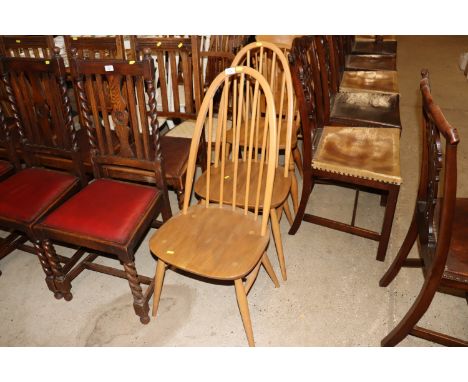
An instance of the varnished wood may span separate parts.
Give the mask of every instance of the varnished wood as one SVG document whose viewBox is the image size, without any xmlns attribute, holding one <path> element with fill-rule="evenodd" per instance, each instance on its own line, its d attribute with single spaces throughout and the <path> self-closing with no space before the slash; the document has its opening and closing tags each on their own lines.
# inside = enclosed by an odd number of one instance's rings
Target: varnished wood
<svg viewBox="0 0 468 382">
<path fill-rule="evenodd" d="M 85 269 L 91 270 L 127 279 L 133 298 L 134 309 L 143 324 L 149 323 L 149 307 L 148 302 L 153 290 L 152 279 L 139 275 L 134 263 L 134 256 L 142 239 L 158 215 L 165 221 L 172 215 L 169 202 L 157 119 L 154 74 L 154 64 L 147 49 L 143 61 L 127 61 L 115 59 L 81 59 L 75 55 L 70 61 L 71 74 L 75 82 L 82 115 L 83 127 L 87 133 L 96 184 L 103 178 L 112 179 L 112 182 L 100 183 L 102 187 L 109 187 L 110 193 L 116 184 L 137 183 L 141 191 L 154 189 L 154 196 L 146 205 L 146 209 L 129 230 L 123 241 L 108 239 L 92 232 L 85 235 L 80 231 L 80 217 L 76 221 L 76 231 L 69 227 L 65 228 L 52 224 L 46 219 L 35 228 L 42 238 L 42 245 L 50 263 L 54 263 L 54 282 L 59 285 L 59 290 L 64 296 L 71 298 L 71 282 Z M 81 247 L 75 255 L 65 260 L 64 267 L 60 266 L 51 240 Z M 123 264 L 123 270 L 92 263 L 100 254 L 116 258 Z M 91 185 L 76 196 L 77 200 L 88 200 L 84 197 L 77 199 L 82 195 L 92 195 Z M 78 263 L 79 258 L 86 253 L 91 253 Z M 142 283 L 150 285 L 144 293 Z M 51 215 L 62 213 L 60 208 Z"/>
<path fill-rule="evenodd" d="M 338 84 L 332 82 L 327 74 L 323 74 L 326 63 L 324 59 L 325 50 L 322 50 L 322 59 L 320 63 L 322 74 L 318 69 L 317 55 L 313 45 L 321 43 L 315 37 L 303 37 L 294 40 L 290 58 L 296 95 L 298 100 L 301 117 L 304 140 L 304 180 L 301 199 L 295 219 L 289 233 L 295 235 L 301 224 L 302 220 L 378 241 L 377 260 L 383 261 L 386 253 L 395 211 L 399 189 L 399 173 L 395 178 L 396 185 L 391 178 L 382 178 L 362 176 L 352 175 L 359 173 L 360 169 L 353 170 L 342 167 L 340 171 L 332 171 L 313 163 L 317 150 L 321 148 L 322 137 L 327 128 L 326 124 L 328 111 L 324 110 L 322 102 L 324 95 L 322 84 L 328 89 Z M 307 204 L 315 183 L 323 180 L 339 184 L 346 184 L 356 189 L 364 189 L 388 195 L 384 218 L 380 232 L 355 226 L 354 215 L 349 224 L 305 213 Z M 364 162 L 357 160 L 353 165 L 349 155 L 353 152 L 355 144 L 351 143 L 349 147 L 342 142 L 341 146 L 335 147 L 328 155 L 337 158 L 347 158 L 345 162 L 338 160 L 343 166 L 358 166 Z M 375 136 L 369 143 L 365 150 L 380 150 L 379 135 L 382 142 L 386 141 L 384 135 L 377 133 L 385 130 L 375 128 Z M 353 129 L 348 130 L 353 137 L 350 141 L 357 142 L 366 136 L 369 129 Z M 396 146 L 391 144 L 390 149 L 393 157 L 390 162 L 399 171 L 399 153 L 394 151 Z M 348 127 L 333 127 L 338 132 Z M 396 133 L 397 143 L 399 137 Z M 362 157 L 362 153 L 357 156 Z"/>
<path fill-rule="evenodd" d="M 162 287 L 163 264 L 209 279 L 234 281 L 241 314 L 249 344 L 254 345 L 252 327 L 249 316 L 246 293 L 251 287 L 258 273 L 259 265 L 263 264 L 276 286 L 276 277 L 265 253 L 269 240 L 267 233 L 269 214 L 260 214 L 260 205 L 268 212 L 272 207 L 272 194 L 277 152 L 266 147 L 276 147 L 276 114 L 273 96 L 267 81 L 260 73 L 249 67 L 234 67 L 218 75 L 206 93 L 197 120 L 191 148 L 186 180 L 183 210 L 167 222 L 150 239 L 151 252 L 159 258 L 156 273 L 156 291 Z M 261 152 L 256 154 L 253 149 L 253 134 L 250 145 L 246 149 L 246 183 L 238 182 L 239 156 L 239 131 L 238 127 L 245 109 L 252 113 L 252 120 L 255 120 L 261 97 L 265 99 L 268 124 Z M 200 142 L 204 129 L 207 129 L 206 161 L 207 161 L 205 197 L 203 202 L 189 206 Z M 228 108 L 232 106 L 234 111 L 233 118 L 233 127 L 236 131 L 232 152 L 233 164 L 232 178 L 226 170 L 227 163 L 231 161 L 227 158 L 226 135 Z M 213 125 L 214 98 L 217 94 L 222 94 L 219 106 L 217 127 Z M 252 170 L 258 162 L 258 178 L 257 185 L 252 185 L 251 176 Z M 247 197 L 238 195 L 238 188 L 248 195 L 255 190 L 251 207 Z M 212 195 L 210 185 L 214 181 L 219 182 L 216 188 L 217 195 Z M 219 173 L 219 178 L 213 181 L 212 175 L 214 167 Z M 231 202 L 226 204 L 224 195 L 231 194 Z M 155 299 L 153 313 L 155 315 L 158 303 Z M 225 182 L 232 182 L 232 187 L 225 187 Z M 245 289 L 242 278 L 247 278 Z M 259 185 L 265 184 L 263 192 Z"/>
<path fill-rule="evenodd" d="M 399 344 L 408 334 L 449 346 L 468 346 L 468 341 L 416 326 L 419 321 L 427 311 L 437 291 L 443 291 L 445 287 L 467 294 L 468 288 L 468 242 L 467 238 L 468 198 L 456 198 L 457 182 L 457 146 L 459 142 L 458 131 L 448 123 L 439 107 L 434 101 L 431 94 L 428 71 L 423 69 L 420 85 L 423 100 L 422 147 L 422 155 L 419 187 L 413 217 L 407 234 L 397 255 L 387 271 L 380 280 L 379 286 L 387 286 L 398 274 L 402 266 L 413 265 L 417 260 L 406 258 L 417 239 L 424 272 L 424 282 L 419 293 L 410 309 L 397 325 L 382 341 L 382 346 L 394 346 Z M 445 172 L 442 187 L 443 199 L 438 198 L 440 175 L 442 168 Z M 445 142 L 445 158 L 443 161 L 441 136 Z"/>
</svg>

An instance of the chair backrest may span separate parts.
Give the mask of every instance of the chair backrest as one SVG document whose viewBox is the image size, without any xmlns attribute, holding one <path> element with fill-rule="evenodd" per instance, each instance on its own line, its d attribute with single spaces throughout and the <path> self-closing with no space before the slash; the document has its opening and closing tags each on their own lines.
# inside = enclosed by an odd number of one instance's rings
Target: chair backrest
<svg viewBox="0 0 468 382">
<path fill-rule="evenodd" d="M 79 58 L 88 59 L 124 59 L 125 57 L 123 36 L 119 35 L 111 37 L 107 36 L 103 37 L 97 36 L 90 37 L 86 36 L 75 36 L 65 35 L 64 39 L 66 51 L 69 61 L 73 55 L 71 50 L 75 49 Z"/>
<path fill-rule="evenodd" d="M 51 58 L 54 53 L 54 45 L 55 47 L 53 36 L 47 35 L 32 35 L 28 36 L 18 35 L 5 35 L 0 37 L 0 43 L 2 54 L 8 57 L 20 57 L 43 58 Z"/>
<path fill-rule="evenodd" d="M 232 62 L 232 66 L 246 66 L 254 68 L 266 78 L 273 93 L 277 115 L 277 152 L 281 144 L 284 144 L 285 150 L 284 177 L 288 177 L 291 148 L 291 143 L 293 131 L 294 105 L 294 94 L 291 75 L 288 61 L 282 50 L 273 43 L 259 41 L 248 44 L 239 51 Z M 265 113 L 265 98 L 259 98 L 260 111 Z M 282 129 L 286 129 L 285 142 L 281 142 Z M 249 134 L 249 129 L 245 129 L 245 136 L 245 143 Z M 279 156 L 276 164 L 278 165 Z"/>
<path fill-rule="evenodd" d="M 303 136 L 303 154 L 304 158 L 303 162 L 306 167 L 312 163 L 314 144 L 317 137 L 317 131 L 324 126 L 323 108 L 317 105 L 322 101 L 322 91 L 320 75 L 318 68 L 318 59 L 314 45 L 314 37 L 310 36 L 303 36 L 305 37 L 296 38 L 293 42 L 289 57 L 290 66 L 295 93 L 301 117 Z"/>
<path fill-rule="evenodd" d="M 457 177 L 457 147 L 459 140 L 457 130 L 448 123 L 439 107 L 433 100 L 430 88 L 428 70 L 423 70 L 420 85 L 423 103 L 423 115 L 422 134 L 423 140 L 421 170 L 419 187 L 417 199 L 417 211 L 420 216 L 419 223 L 419 241 L 424 253 L 431 255 L 431 276 L 441 277 L 444 270 L 451 238 L 456 199 Z M 444 178 L 442 186 L 442 197 L 441 204 L 437 203 L 440 173 L 444 168 Z M 441 135 L 445 141 L 445 161 L 442 154 Z"/>
<path fill-rule="evenodd" d="M 131 45 L 134 55 L 138 59 L 142 59 L 144 49 L 151 49 L 152 54 L 156 59 L 156 81 L 158 88 L 158 96 L 160 96 L 160 102 L 158 102 L 158 115 L 161 117 L 187 119 L 195 119 L 201 104 L 202 95 L 199 50 L 199 40 L 197 36 L 185 37 L 141 37 L 131 36 Z"/>
<path fill-rule="evenodd" d="M 73 126 L 70 102 L 67 92 L 65 65 L 57 47 L 51 59 L 33 58 L 16 58 L 4 57 L 0 58 L 0 71 L 10 108 L 12 112 L 12 119 L 17 131 L 23 151 L 23 156 L 27 164 L 31 166 L 41 166 L 68 170 L 80 178 L 83 185 L 87 182 L 80 159 L 77 139 L 75 130 Z"/>
<path fill-rule="evenodd" d="M 221 209 L 225 201 L 224 192 L 225 186 L 229 181 L 232 191 L 232 197 L 228 207 L 236 210 L 237 198 L 240 191 L 243 195 L 245 202 L 242 209 L 244 214 L 249 214 L 249 205 L 254 205 L 254 214 L 257 219 L 259 214 L 260 198 L 263 198 L 263 210 L 269 211 L 271 202 L 277 151 L 269 148 L 276 148 L 276 113 L 273 96 L 267 80 L 253 68 L 240 66 L 228 68 L 218 75 L 210 86 L 204 98 L 197 120 L 190 151 L 185 190 L 185 198 L 182 213 L 187 213 L 195 174 L 195 167 L 203 129 L 208 132 L 206 159 L 207 163 L 205 195 L 204 205 L 209 208 L 211 196 L 209 192 L 218 194 L 214 199 L 219 201 L 216 205 Z M 258 100 L 261 96 L 265 98 L 267 106 L 265 118 L 264 133 L 260 138 L 263 143 L 260 154 L 255 148 L 254 129 L 252 129 L 248 145 L 243 148 L 247 152 L 244 156 L 247 166 L 247 176 L 239 182 L 239 158 L 240 126 L 247 121 L 252 124 L 256 123 L 260 111 Z M 232 113 L 233 142 L 231 159 L 227 158 L 226 138 L 227 118 L 230 109 Z M 219 109 L 217 127 L 213 124 L 214 104 L 214 97 L 220 90 L 222 94 Z M 211 181 L 211 176 L 213 172 L 217 172 L 220 187 L 216 190 L 210 187 Z M 268 213 L 262 215 L 262 235 L 267 235 Z M 251 185 L 254 179 L 258 187 L 252 194 Z M 229 165 L 232 170 L 228 176 L 226 169 Z M 215 142 L 214 157 L 212 151 L 212 142 Z M 252 203 L 251 196 L 255 199 Z"/>
<path fill-rule="evenodd" d="M 151 183 L 167 193 L 157 120 L 154 78 L 154 65 L 149 50 L 142 61 L 132 61 L 105 59 L 101 60 L 87 60 L 74 57 L 70 62 L 71 73 L 77 89 L 84 127 L 88 135 L 94 175 L 97 178 L 105 177 Z"/>
</svg>

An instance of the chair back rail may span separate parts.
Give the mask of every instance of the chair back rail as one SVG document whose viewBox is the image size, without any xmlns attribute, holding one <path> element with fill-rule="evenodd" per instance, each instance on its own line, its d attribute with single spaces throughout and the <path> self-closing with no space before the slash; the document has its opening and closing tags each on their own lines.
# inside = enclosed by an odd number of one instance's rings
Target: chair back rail
<svg viewBox="0 0 468 382">
<path fill-rule="evenodd" d="M 69 61 L 73 55 L 71 50 L 76 49 L 78 57 L 85 59 L 124 59 L 125 56 L 123 36 L 117 35 L 112 37 L 106 36 L 95 36 L 91 37 L 83 36 L 75 36 L 65 35 L 64 37 L 65 47 Z"/>
<path fill-rule="evenodd" d="M 260 198 L 263 197 L 263 209 L 269 211 L 271 202 L 277 151 L 269 148 L 276 148 L 276 113 L 273 96 L 267 80 L 253 68 L 240 66 L 227 69 L 216 77 L 205 95 L 197 120 L 191 147 L 187 175 L 184 204 L 182 213 L 186 214 L 188 209 L 195 171 L 195 166 L 199 144 L 203 128 L 207 129 L 207 173 L 205 206 L 210 207 L 210 192 L 215 192 L 219 194 L 216 198 L 219 208 L 223 208 L 225 182 L 232 182 L 232 202 L 228 204 L 234 211 L 237 204 L 236 200 L 239 187 L 243 188 L 245 203 L 242 209 L 244 214 L 249 214 L 249 196 L 255 198 L 254 214 L 258 219 Z M 246 153 L 243 160 L 247 162 L 247 175 L 242 185 L 238 181 L 239 156 L 240 126 L 244 123 L 250 123 L 253 127 L 259 120 L 260 109 L 258 99 L 265 96 L 267 107 L 263 137 L 258 137 L 263 142 L 260 154 L 256 153 L 254 136 L 255 128 L 251 128 L 248 144 L 244 149 Z M 227 158 L 226 142 L 227 116 L 231 107 L 232 113 L 234 139 L 231 159 Z M 213 122 L 214 106 L 213 99 L 220 89 L 222 94 L 219 106 L 218 122 L 216 127 Z M 219 171 L 219 188 L 215 190 L 210 187 L 212 171 Z M 262 218 L 262 235 L 266 234 L 269 214 L 264 214 Z M 258 187 L 253 194 L 251 190 L 251 175 L 256 174 Z M 227 174 L 227 166 L 232 166 L 232 173 Z M 211 147 L 215 141 L 214 159 Z"/>
<path fill-rule="evenodd" d="M 5 35 L 0 37 L 0 42 L 2 54 L 9 57 L 51 58 L 54 53 L 54 45 L 55 47 L 53 36 L 49 35 L 34 35 L 28 36 L 24 35 Z"/>
</svg>

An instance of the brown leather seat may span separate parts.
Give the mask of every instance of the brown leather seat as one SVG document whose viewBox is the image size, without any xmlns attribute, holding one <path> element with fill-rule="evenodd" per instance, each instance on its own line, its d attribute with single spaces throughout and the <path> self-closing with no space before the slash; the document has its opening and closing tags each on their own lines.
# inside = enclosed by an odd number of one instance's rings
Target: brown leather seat
<svg viewBox="0 0 468 382">
<path fill-rule="evenodd" d="M 396 56 L 376 55 L 347 55 L 346 58 L 345 66 L 347 70 L 396 70 Z"/>
<path fill-rule="evenodd" d="M 370 41 L 355 41 L 352 50 L 352 54 L 372 54 L 385 55 L 396 56 L 397 50 L 397 41 L 384 41 L 380 42 Z"/>
<path fill-rule="evenodd" d="M 341 82 L 339 88 L 339 92 L 365 92 L 399 94 L 398 85 L 397 71 L 345 71 L 342 76 Z"/>
<path fill-rule="evenodd" d="M 363 98 L 355 96 L 351 93 L 337 93 L 332 100 L 332 108 L 330 112 L 330 123 L 333 125 L 348 125 L 376 127 L 401 127 L 399 108 L 399 95 L 369 95 L 367 100 Z"/>
</svg>

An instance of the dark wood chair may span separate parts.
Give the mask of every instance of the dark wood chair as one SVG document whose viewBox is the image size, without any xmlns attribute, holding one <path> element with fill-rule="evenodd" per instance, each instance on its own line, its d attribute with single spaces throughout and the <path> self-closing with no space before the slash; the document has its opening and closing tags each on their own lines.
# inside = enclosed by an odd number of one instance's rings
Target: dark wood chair
<svg viewBox="0 0 468 382">
<path fill-rule="evenodd" d="M 51 58 L 54 54 L 54 48 L 55 46 L 53 36 L 49 35 L 5 35 L 0 37 L 0 43 L 2 54 L 8 57 L 20 57 L 43 58 Z"/>
<path fill-rule="evenodd" d="M 76 83 L 82 112 L 82 116 L 89 139 L 95 180 L 69 200 L 50 214 L 34 228 L 41 241 L 41 248 L 48 258 L 54 273 L 54 282 L 66 300 L 72 299 L 71 283 L 85 268 L 127 279 L 133 296 L 135 311 L 142 323 L 149 323 L 148 302 L 153 290 L 150 278 L 138 275 L 135 265 L 135 253 L 141 241 L 151 226 L 160 226 L 155 220 L 161 212 L 164 221 L 171 217 L 171 212 L 164 175 L 163 159 L 161 153 L 156 111 L 156 98 L 154 82 L 154 64 L 148 51 L 143 61 L 131 62 L 120 60 L 96 60 L 72 58 L 70 64 L 72 77 Z M 80 247 L 70 259 L 61 259 L 56 254 L 53 242 L 61 242 Z M 102 253 L 115 257 L 123 264 L 124 271 L 92 262 Z M 111 124 L 113 124 L 118 145 L 114 144 Z M 104 87 L 109 90 L 109 99 L 104 97 Z M 150 285 L 143 294 L 141 283 Z M 78 262 L 85 253 L 89 253 L 83 260 Z"/>
<path fill-rule="evenodd" d="M 457 198 L 457 146 L 459 142 L 458 131 L 448 123 L 439 107 L 432 98 L 427 70 L 423 70 L 420 86 L 422 95 L 423 107 L 422 135 L 423 139 L 421 168 L 419 186 L 413 217 L 408 232 L 398 253 L 391 265 L 378 284 L 384 288 L 391 283 L 403 266 L 423 266 L 424 282 L 414 303 L 399 323 L 382 341 L 382 346 L 394 346 L 401 342 L 406 336 L 411 335 L 448 346 L 468 346 L 468 341 L 453 337 L 421 327 L 417 325 L 429 307 L 437 291 L 461 292 L 468 299 L 468 198 Z M 408 255 L 417 239 L 420 259 L 407 259 Z M 442 186 L 442 198 L 438 193 L 441 170 L 445 171 Z M 443 140 L 445 140 L 445 159 L 443 159 L 442 148 Z"/>
<path fill-rule="evenodd" d="M 311 64 L 315 70 L 319 71 L 321 79 L 322 94 L 318 97 L 317 101 L 319 109 L 323 108 L 323 112 L 319 111 L 323 116 L 326 125 L 338 125 L 378 127 L 390 127 L 401 128 L 399 108 L 399 94 L 375 94 L 367 92 L 339 92 L 340 81 L 339 72 L 336 67 L 335 62 L 335 57 L 330 39 L 325 36 L 315 36 L 311 41 L 311 49 L 315 52 Z"/>
<path fill-rule="evenodd" d="M 184 37 L 143 37 L 131 36 L 130 42 L 135 57 L 141 58 L 145 49 L 151 49 L 152 54 L 156 61 L 156 72 L 158 115 L 158 121 L 161 125 L 167 122 L 171 124 L 171 129 L 161 137 L 162 154 L 165 159 L 167 184 L 176 191 L 180 208 L 182 207 L 186 172 L 191 139 L 193 134 L 196 118 L 202 99 L 199 46 L 199 40 L 198 36 Z"/>
<path fill-rule="evenodd" d="M 197 120 L 190 153 L 183 210 L 163 225 L 150 240 L 150 249 L 158 258 L 155 279 L 155 289 L 153 305 L 153 317 L 157 313 L 166 267 L 176 268 L 205 279 L 234 282 L 237 300 L 249 345 L 254 346 L 253 332 L 247 300 L 247 295 L 263 265 L 276 286 L 279 284 L 266 252 L 269 240 L 268 229 L 269 214 L 259 215 L 259 203 L 263 205 L 265 210 L 270 210 L 277 155 L 277 150 L 265 150 L 266 147 L 276 147 L 276 115 L 272 92 L 265 78 L 252 68 L 244 67 L 235 67 L 227 69 L 216 77 L 205 95 Z M 253 112 L 253 120 L 259 111 L 257 100 L 266 97 L 268 126 L 265 131 L 264 139 L 270 143 L 264 145 L 260 155 L 254 155 L 254 144 L 248 146 L 248 170 L 253 175 L 241 178 L 239 151 L 239 133 L 235 134 L 236 138 L 233 147 L 233 162 L 226 160 L 227 147 L 226 136 L 228 105 L 238 105 L 241 111 L 244 105 Z M 203 202 L 189 206 L 199 146 L 204 127 L 208 130 L 208 145 L 206 145 L 207 171 L 205 194 L 206 198 Z M 222 93 L 219 114 L 224 117 L 213 122 L 214 108 L 214 98 L 219 89 Z M 210 185 L 216 175 L 219 182 L 215 191 Z M 251 85 L 255 90 L 250 98 L 245 95 Z M 222 203 L 229 192 L 232 197 L 231 202 Z M 240 199 L 244 201 L 242 208 L 236 207 Z M 216 146 L 212 157 L 212 142 Z M 233 128 L 239 132 L 238 126 L 235 122 Z M 251 213 L 249 206 L 252 202 L 254 206 Z M 219 201 L 211 204 L 212 197 Z M 232 164 L 233 172 L 228 169 Z"/>
<path fill-rule="evenodd" d="M 303 220 L 373 240 L 378 241 L 377 260 L 383 261 L 385 258 L 401 181 L 399 157 L 399 130 L 392 128 L 382 128 L 330 126 L 324 124 L 316 103 L 322 92 L 319 72 L 313 69 L 311 61 L 316 59 L 315 51 L 311 48 L 313 37 L 295 38 L 290 56 L 290 62 L 294 86 L 301 113 L 302 126 L 304 135 L 303 162 L 304 173 L 302 195 L 297 214 L 289 233 L 295 235 Z M 314 185 L 319 182 L 329 182 L 355 188 L 356 194 L 353 213 L 350 224 L 344 223 L 305 213 L 306 207 Z M 355 226 L 356 210 L 360 190 L 371 191 L 386 196 L 385 214 L 380 232 Z"/>
<path fill-rule="evenodd" d="M 54 283 L 52 270 L 45 255 L 39 249 L 39 242 L 33 227 L 37 222 L 85 185 L 87 181 L 81 164 L 75 131 L 73 127 L 69 100 L 66 93 L 65 68 L 58 48 L 51 59 L 33 58 L 14 58 L 4 57 L 0 58 L 0 70 L 14 124 L 4 125 L 10 138 L 15 133 L 20 139 L 21 150 L 25 168 L 17 171 L 16 173 L 0 183 L 0 227 L 10 234 L 0 242 L 0 260 L 16 248 L 32 253 L 36 253 L 46 275 L 46 282 L 50 290 L 58 295 L 58 290 Z M 10 152 L 14 155 L 15 149 L 10 141 Z M 33 243 L 34 249 L 24 243 L 28 240 Z"/>
<path fill-rule="evenodd" d="M 69 60 L 75 55 L 83 59 L 124 59 L 125 57 L 123 35 L 109 36 L 76 36 L 64 35 L 64 40 L 66 52 Z M 76 49 L 76 53 L 71 54 L 73 49 Z"/>
<path fill-rule="evenodd" d="M 15 156 L 14 147 L 12 143 L 11 132 L 11 126 L 8 126 L 5 122 L 5 118 L 3 114 L 4 113 L 0 113 L 0 181 L 6 178 L 14 173 L 15 169 L 15 163 L 18 170 L 20 168 L 18 160 L 15 160 Z"/>
</svg>

